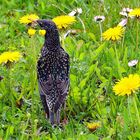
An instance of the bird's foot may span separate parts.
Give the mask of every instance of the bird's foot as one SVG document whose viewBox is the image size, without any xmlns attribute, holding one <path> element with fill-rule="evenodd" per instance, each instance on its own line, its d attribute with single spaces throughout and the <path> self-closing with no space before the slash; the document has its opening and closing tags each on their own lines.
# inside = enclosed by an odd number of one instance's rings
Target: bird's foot
<svg viewBox="0 0 140 140">
<path fill-rule="evenodd" d="M 58 127 L 57 126 L 56 124 L 52 124 L 52 128 L 54 129 Z"/>
<path fill-rule="evenodd" d="M 52 129 L 56 129 L 62 131 L 64 130 L 64 126 L 61 124 L 57 125 L 59 124 L 53 124 L 52 127 Z"/>
<path fill-rule="evenodd" d="M 64 118 L 62 122 L 63 126 L 67 124 L 68 124 L 68 119 L 66 118 Z"/>
<path fill-rule="evenodd" d="M 49 117 L 47 113 L 45 113 L 46 120 L 47 119 L 49 119 Z"/>
</svg>

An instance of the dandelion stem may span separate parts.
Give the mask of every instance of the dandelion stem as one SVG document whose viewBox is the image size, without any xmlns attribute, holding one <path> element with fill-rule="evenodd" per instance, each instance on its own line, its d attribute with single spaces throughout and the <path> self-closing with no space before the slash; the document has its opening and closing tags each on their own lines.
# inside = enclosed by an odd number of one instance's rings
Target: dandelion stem
<svg viewBox="0 0 140 140">
<path fill-rule="evenodd" d="M 34 120 L 34 113 L 35 109 L 33 108 L 35 108 L 34 101 L 35 103 L 34 98 L 34 91 L 37 78 L 35 77 L 37 77 L 36 74 L 36 52 L 35 41 L 34 37 L 31 37 L 30 45 L 33 47 L 30 47 L 29 51 L 28 49 L 28 54 L 31 58 L 30 65 L 30 77 L 31 89 L 29 94 L 28 97 L 29 99 L 31 96 L 32 102 L 32 106 L 31 107 L 32 113 L 32 117 Z"/>
<path fill-rule="evenodd" d="M 132 121 L 132 119 L 130 111 L 130 97 L 129 95 L 127 99 L 128 103 L 128 111 L 130 118 L 131 123 Z"/>
<path fill-rule="evenodd" d="M 24 135 L 25 131 L 28 126 L 29 122 L 29 118 L 28 117 L 27 121 L 23 127 L 22 132 L 22 136 L 21 134 L 20 140 L 24 140 Z M 27 135 L 27 137 L 28 137 L 28 136 Z"/>
<path fill-rule="evenodd" d="M 118 110 L 119 103 L 118 98 L 117 96 L 116 105 L 116 113 L 115 117 L 117 118 Z M 115 128 L 115 133 L 117 134 L 115 134 L 117 139 L 118 135 L 118 125 L 116 119 L 115 120 L 116 125 Z"/>
<path fill-rule="evenodd" d="M 121 51 L 123 57 L 125 49 L 124 47 L 125 35 L 125 33 L 122 39 L 122 50 L 121 48 L 122 52 Z"/>
<path fill-rule="evenodd" d="M 115 47 L 115 52 L 116 56 L 117 66 L 119 78 L 123 77 L 122 76 L 120 70 L 120 64 L 118 54 L 116 47 L 116 43 L 115 45 L 114 49 Z"/>
<path fill-rule="evenodd" d="M 139 33 L 138 35 L 139 30 L 138 25 L 139 27 L 138 23 L 139 25 L 139 20 L 137 19 L 136 34 L 136 50 L 138 50 L 138 46 L 139 38 Z"/>
<path fill-rule="evenodd" d="M 7 73 L 8 87 L 8 93 L 9 91 L 8 95 L 10 95 L 11 105 L 12 109 L 11 110 L 13 115 L 14 111 L 14 100 L 11 88 L 11 73 L 10 75 L 11 71 L 11 64 L 10 61 L 8 65 L 9 65 L 7 68 Z"/>
<path fill-rule="evenodd" d="M 99 22 L 100 32 L 101 35 L 100 40 L 102 43 L 102 27 L 101 22 Z"/>
<path fill-rule="evenodd" d="M 137 120 L 139 125 L 140 125 L 140 117 L 137 105 L 136 100 L 136 94 L 134 94 L 133 97 L 134 108 L 135 108 Z"/>
<path fill-rule="evenodd" d="M 64 49 L 65 51 L 65 38 L 63 33 L 61 37 L 62 46 Z"/>
</svg>

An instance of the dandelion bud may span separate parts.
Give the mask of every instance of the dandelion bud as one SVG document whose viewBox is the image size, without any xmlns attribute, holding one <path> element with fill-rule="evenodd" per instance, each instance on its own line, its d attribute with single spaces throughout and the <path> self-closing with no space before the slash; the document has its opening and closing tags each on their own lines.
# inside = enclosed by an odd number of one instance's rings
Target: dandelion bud
<svg viewBox="0 0 140 140">
<path fill-rule="evenodd" d="M 35 34 L 36 30 L 31 28 L 29 30 L 28 28 L 28 33 L 31 37 L 32 36 Z"/>
<path fill-rule="evenodd" d="M 122 26 L 122 27 L 126 26 L 127 22 L 127 19 L 122 19 L 122 20 L 118 25 L 118 26 Z"/>
<path fill-rule="evenodd" d="M 44 35 L 46 34 L 46 30 L 39 30 L 39 35 L 45 36 Z"/>
</svg>

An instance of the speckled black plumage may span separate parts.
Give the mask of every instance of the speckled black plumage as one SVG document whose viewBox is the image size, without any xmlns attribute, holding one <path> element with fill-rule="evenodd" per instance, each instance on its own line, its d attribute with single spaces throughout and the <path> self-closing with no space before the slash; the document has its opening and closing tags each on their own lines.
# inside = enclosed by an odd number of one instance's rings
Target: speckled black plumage
<svg viewBox="0 0 140 140">
<path fill-rule="evenodd" d="M 57 113 L 58 109 L 59 111 L 61 107 L 64 103 L 66 99 L 68 93 L 69 85 L 69 56 L 61 46 L 60 44 L 58 31 L 56 26 L 52 21 L 46 20 L 39 20 L 37 21 L 41 28 L 46 29 L 45 42 L 41 52 L 41 55 L 38 61 L 37 66 L 38 77 L 40 94 L 41 98 L 45 111 L 48 115 L 49 118 L 50 116 L 49 112 L 50 113 Z M 52 124 L 54 120 L 50 120 Z"/>
</svg>

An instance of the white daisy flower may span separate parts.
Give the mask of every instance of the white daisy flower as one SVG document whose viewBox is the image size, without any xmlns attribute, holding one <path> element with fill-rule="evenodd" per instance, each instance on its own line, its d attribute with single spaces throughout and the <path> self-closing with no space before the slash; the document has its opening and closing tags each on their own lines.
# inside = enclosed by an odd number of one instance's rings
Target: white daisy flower
<svg viewBox="0 0 140 140">
<path fill-rule="evenodd" d="M 138 61 L 139 60 L 135 59 L 130 61 L 129 60 L 128 65 L 129 67 L 133 67 L 133 66 L 137 65 Z"/>
<path fill-rule="evenodd" d="M 82 8 L 79 8 L 75 9 L 68 14 L 70 16 L 75 16 L 77 14 L 82 14 Z"/>
<path fill-rule="evenodd" d="M 121 12 L 119 14 L 123 16 L 128 17 L 129 12 L 130 12 L 134 9 L 128 8 L 123 8 Z"/>
<path fill-rule="evenodd" d="M 103 22 L 105 20 L 105 16 L 95 16 L 94 19 L 95 22 Z"/>
</svg>

